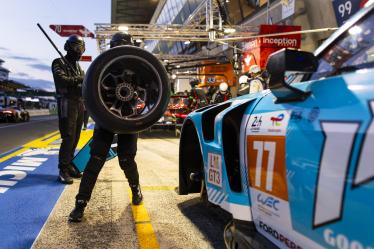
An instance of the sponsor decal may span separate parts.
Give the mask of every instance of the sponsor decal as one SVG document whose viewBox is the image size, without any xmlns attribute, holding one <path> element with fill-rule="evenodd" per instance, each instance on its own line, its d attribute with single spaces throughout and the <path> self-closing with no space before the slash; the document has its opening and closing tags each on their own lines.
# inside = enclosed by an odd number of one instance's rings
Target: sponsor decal
<svg viewBox="0 0 374 249">
<path fill-rule="evenodd" d="M 287 247 L 293 249 L 302 249 L 302 247 L 289 239 L 284 235 L 263 222 L 261 221 L 259 221 L 259 227 L 264 231 L 270 235 L 275 239 L 280 242 Z"/>
<path fill-rule="evenodd" d="M 221 187 L 222 187 L 222 159 L 221 155 L 213 153 L 208 153 L 208 182 L 216 186 Z"/>
<path fill-rule="evenodd" d="M 262 116 L 254 116 L 253 119 L 251 126 L 254 129 L 252 130 L 258 131 L 261 126 L 262 122 Z"/>
<path fill-rule="evenodd" d="M 247 135 L 285 135 L 286 131 L 290 118 L 290 111 L 275 111 L 277 112 L 272 112 L 257 114 L 252 114 L 249 121 L 249 125 L 247 127 Z"/>
<path fill-rule="evenodd" d="M 272 125 L 275 126 L 280 126 L 281 124 L 281 122 L 284 118 L 284 113 L 279 114 L 277 117 L 271 117 Z"/>
<path fill-rule="evenodd" d="M 374 249 L 374 247 L 368 246 L 363 245 L 362 243 L 356 240 L 351 240 L 346 236 L 342 234 L 336 234 L 333 230 L 329 229 L 325 229 L 324 232 L 324 239 L 327 244 L 333 247 L 340 249 Z"/>
<path fill-rule="evenodd" d="M 248 50 L 253 49 L 259 46 L 259 45 L 258 41 L 262 41 L 258 39 L 253 39 L 255 40 L 251 40 L 245 43 L 245 50 Z"/>
<path fill-rule="evenodd" d="M 265 45 L 269 45 L 273 46 L 275 45 L 279 47 L 293 47 L 297 48 L 298 46 L 298 40 L 296 39 L 291 39 L 286 37 L 280 38 L 264 37 L 262 41 L 262 44 Z"/>
<path fill-rule="evenodd" d="M 270 196 L 266 196 L 260 193 L 260 194 L 257 195 L 257 199 L 258 203 L 262 204 L 264 206 L 268 207 L 273 210 L 275 211 L 279 211 L 278 205 L 280 201 L 275 198 L 274 198 Z"/>
</svg>

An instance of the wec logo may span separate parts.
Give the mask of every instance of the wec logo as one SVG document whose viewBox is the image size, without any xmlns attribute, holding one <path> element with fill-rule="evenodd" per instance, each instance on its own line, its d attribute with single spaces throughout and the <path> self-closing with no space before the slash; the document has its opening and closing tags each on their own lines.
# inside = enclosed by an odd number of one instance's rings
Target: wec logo
<svg viewBox="0 0 374 249">
<path fill-rule="evenodd" d="M 257 201 L 263 205 L 271 208 L 277 211 L 279 210 L 277 205 L 278 205 L 280 201 L 272 197 L 266 197 L 261 194 L 258 194 L 257 197 Z"/>
</svg>

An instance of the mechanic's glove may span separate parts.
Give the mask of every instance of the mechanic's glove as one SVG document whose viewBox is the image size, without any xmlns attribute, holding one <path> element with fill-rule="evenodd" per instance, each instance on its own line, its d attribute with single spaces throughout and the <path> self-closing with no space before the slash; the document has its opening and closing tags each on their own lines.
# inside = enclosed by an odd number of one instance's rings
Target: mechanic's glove
<svg viewBox="0 0 374 249">
<path fill-rule="evenodd" d="M 82 75 L 74 77 L 74 81 L 75 85 L 79 87 L 80 86 L 82 85 L 84 77 Z"/>
</svg>

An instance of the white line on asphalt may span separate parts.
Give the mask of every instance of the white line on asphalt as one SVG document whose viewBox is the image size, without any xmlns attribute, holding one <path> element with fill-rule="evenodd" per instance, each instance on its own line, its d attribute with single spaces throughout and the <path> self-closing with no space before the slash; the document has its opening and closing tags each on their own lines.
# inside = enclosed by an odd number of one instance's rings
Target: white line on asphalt
<svg viewBox="0 0 374 249">
<path fill-rule="evenodd" d="M 0 127 L 0 129 L 2 129 L 7 128 L 20 126 L 29 124 L 33 124 L 43 122 L 50 120 L 54 120 L 52 119 L 47 119 L 43 120 L 32 122 L 17 124 L 4 126 Z"/>
</svg>

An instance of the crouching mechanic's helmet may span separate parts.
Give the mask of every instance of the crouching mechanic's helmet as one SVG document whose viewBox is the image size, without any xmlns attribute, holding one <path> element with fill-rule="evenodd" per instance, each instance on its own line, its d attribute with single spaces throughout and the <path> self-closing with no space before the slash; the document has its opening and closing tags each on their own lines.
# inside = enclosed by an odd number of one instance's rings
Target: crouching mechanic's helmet
<svg viewBox="0 0 374 249">
<path fill-rule="evenodd" d="M 131 35 L 121 32 L 116 32 L 112 37 L 110 43 L 110 48 L 117 47 L 115 46 L 128 45 L 134 45 L 133 39 Z"/>
<path fill-rule="evenodd" d="M 85 43 L 82 37 L 77 35 L 70 35 L 64 45 L 64 50 L 73 55 L 79 59 L 85 51 Z"/>
<path fill-rule="evenodd" d="M 219 91 L 222 93 L 226 93 L 228 89 L 228 84 L 224 82 L 220 84 L 219 87 Z"/>
</svg>

